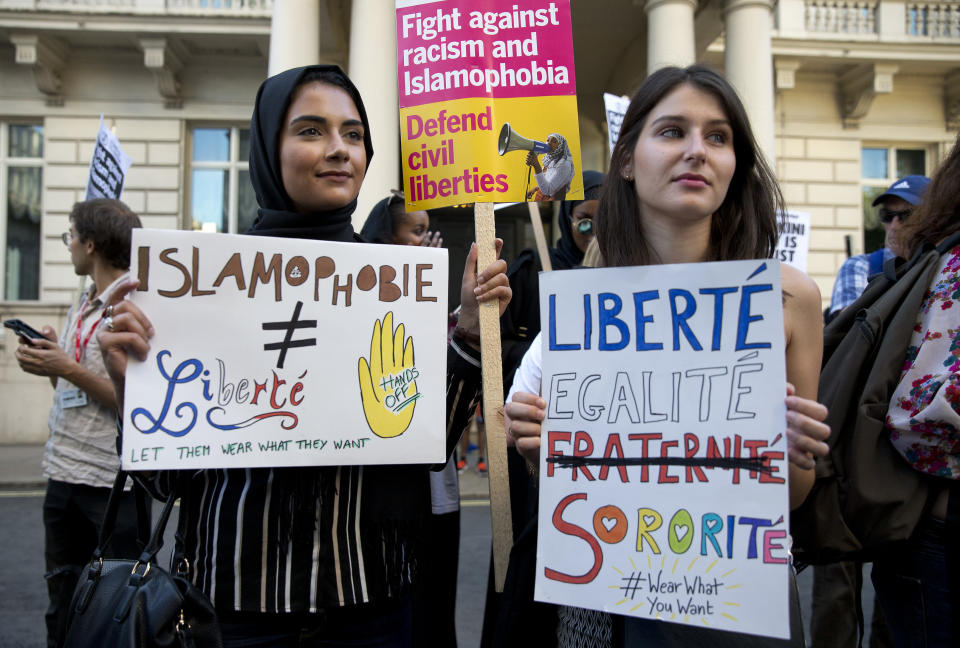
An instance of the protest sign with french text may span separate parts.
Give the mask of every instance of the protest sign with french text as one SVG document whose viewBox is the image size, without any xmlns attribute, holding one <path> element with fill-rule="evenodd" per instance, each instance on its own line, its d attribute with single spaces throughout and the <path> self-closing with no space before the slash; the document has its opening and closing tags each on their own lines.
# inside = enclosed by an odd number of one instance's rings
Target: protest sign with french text
<svg viewBox="0 0 960 648">
<path fill-rule="evenodd" d="M 131 297 L 151 321 L 156 331 L 144 362 L 130 361 L 127 371 L 123 421 L 123 467 L 128 470 L 365 464 L 442 463 L 445 458 L 445 421 L 447 250 L 406 246 L 379 246 L 194 232 L 134 229 L 130 272 L 140 283 Z"/>
<path fill-rule="evenodd" d="M 762 260 L 561 271 L 541 274 L 542 394 L 548 406 L 541 437 L 539 524 L 536 599 L 647 619 L 784 638 L 789 636 L 788 589 L 789 562 L 785 366 L 779 262 Z"/>
</svg>

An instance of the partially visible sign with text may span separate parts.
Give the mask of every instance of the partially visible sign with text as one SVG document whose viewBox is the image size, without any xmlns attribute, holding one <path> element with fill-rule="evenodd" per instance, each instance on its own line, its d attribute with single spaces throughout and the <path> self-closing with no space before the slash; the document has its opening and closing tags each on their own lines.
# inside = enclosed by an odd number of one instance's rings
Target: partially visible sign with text
<svg viewBox="0 0 960 648">
<path fill-rule="evenodd" d="M 784 638 L 789 637 L 788 579 L 789 543 L 784 346 L 779 263 L 760 260 L 567 271 L 540 274 L 540 289 L 543 350 L 542 389 L 548 412 L 542 428 L 536 598 L 541 601 L 597 609 L 638 618 Z"/>
<path fill-rule="evenodd" d="M 122 192 L 126 174 L 133 160 L 122 150 L 118 138 L 105 126 L 102 115 L 91 162 L 85 199 L 103 198 L 120 199 Z"/>
<path fill-rule="evenodd" d="M 396 0 L 398 76 L 404 187 L 408 211 L 475 202 L 515 202 L 533 199 L 532 190 L 540 189 L 538 200 L 582 199 L 579 129 L 569 0 Z M 528 154 L 536 155 L 542 170 L 532 179 L 525 161 Z"/>
<path fill-rule="evenodd" d="M 122 464 L 126 470 L 233 467 L 422 463 L 442 463 L 445 455 L 445 421 L 447 250 L 406 246 L 381 246 L 206 233 L 134 229 L 131 273 L 140 283 L 130 299 L 145 312 L 156 330 L 145 362 L 130 361 L 126 379 Z"/>
</svg>

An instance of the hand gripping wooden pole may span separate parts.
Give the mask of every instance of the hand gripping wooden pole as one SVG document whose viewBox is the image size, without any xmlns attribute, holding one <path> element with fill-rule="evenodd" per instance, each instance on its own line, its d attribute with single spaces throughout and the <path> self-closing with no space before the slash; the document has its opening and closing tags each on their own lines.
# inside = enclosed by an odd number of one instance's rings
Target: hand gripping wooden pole
<svg viewBox="0 0 960 648">
<path fill-rule="evenodd" d="M 492 530 L 495 588 L 498 593 L 503 591 L 510 553 L 513 545 L 513 534 L 505 433 L 499 308 L 496 300 L 479 304 L 481 340 L 483 407 L 486 437 Z M 496 260 L 494 209 L 493 203 L 475 203 L 475 235 L 478 248 L 478 272 Z"/>
</svg>

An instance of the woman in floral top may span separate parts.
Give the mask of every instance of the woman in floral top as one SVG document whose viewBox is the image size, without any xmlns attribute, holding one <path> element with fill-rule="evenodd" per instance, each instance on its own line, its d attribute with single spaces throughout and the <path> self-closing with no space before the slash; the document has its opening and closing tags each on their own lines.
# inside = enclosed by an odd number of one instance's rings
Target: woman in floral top
<svg viewBox="0 0 960 648">
<path fill-rule="evenodd" d="M 948 493 L 952 484 L 946 480 L 960 480 L 960 244 L 942 255 L 940 266 L 924 299 L 914 329 L 900 381 L 889 404 L 886 425 L 895 448 L 917 470 L 933 476 L 930 512 L 920 521 L 906 549 L 874 563 L 873 580 L 897 646 L 960 646 L 960 635 L 953 626 L 960 609 L 952 600 L 960 594 L 960 582 L 952 572 L 960 565 L 946 552 L 949 543 L 952 552 L 960 551 L 955 543 L 948 542 Z M 902 249 L 909 249 L 909 256 L 926 243 L 939 243 L 960 229 L 960 137 L 931 182 L 923 202 L 898 232 Z M 960 512 L 960 501 L 953 501 L 949 509 Z"/>
</svg>

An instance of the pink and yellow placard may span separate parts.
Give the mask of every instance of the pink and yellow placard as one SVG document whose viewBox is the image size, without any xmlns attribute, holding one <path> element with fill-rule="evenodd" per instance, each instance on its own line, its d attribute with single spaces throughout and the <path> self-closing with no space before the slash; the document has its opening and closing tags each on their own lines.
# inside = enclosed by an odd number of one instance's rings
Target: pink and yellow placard
<svg viewBox="0 0 960 648">
<path fill-rule="evenodd" d="M 533 149 L 546 171 L 550 134 L 561 134 L 566 141 L 572 172 L 571 180 L 553 195 L 570 199 L 582 199 L 580 147 L 569 0 L 397 0 L 398 77 L 404 188 L 409 211 L 473 202 L 526 201 L 528 192 L 539 187 L 534 172 L 528 175 L 527 154 Z"/>
</svg>

